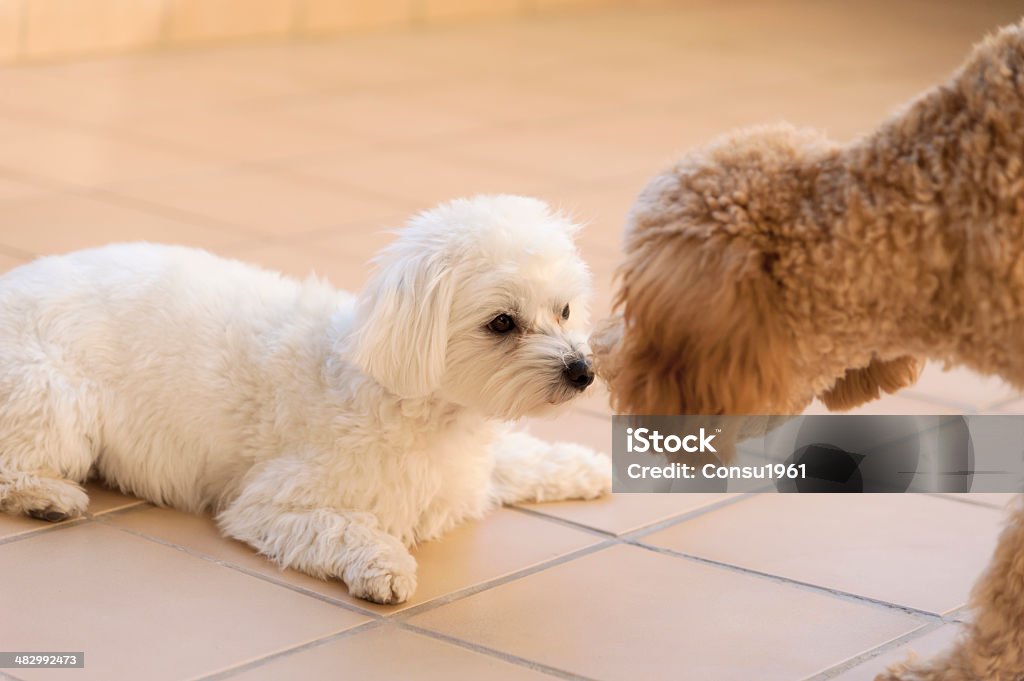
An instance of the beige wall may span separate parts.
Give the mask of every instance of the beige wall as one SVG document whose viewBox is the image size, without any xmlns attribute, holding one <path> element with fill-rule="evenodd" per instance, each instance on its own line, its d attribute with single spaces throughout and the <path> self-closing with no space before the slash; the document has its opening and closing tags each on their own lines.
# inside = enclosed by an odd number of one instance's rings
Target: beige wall
<svg viewBox="0 0 1024 681">
<path fill-rule="evenodd" d="M 447 0 L 0 0 L 0 63 L 59 59 L 77 56 L 171 47 L 201 43 L 323 35 L 387 26 L 428 24 L 477 17 L 509 17 L 588 6 L 625 4 L 628 0 Z"/>
</svg>

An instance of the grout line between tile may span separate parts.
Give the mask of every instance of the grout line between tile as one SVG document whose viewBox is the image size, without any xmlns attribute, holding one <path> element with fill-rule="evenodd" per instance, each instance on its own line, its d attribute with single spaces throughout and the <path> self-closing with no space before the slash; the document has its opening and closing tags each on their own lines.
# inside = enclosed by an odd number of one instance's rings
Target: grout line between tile
<svg viewBox="0 0 1024 681">
<path fill-rule="evenodd" d="M 286 650 L 244 664 L 203 678 L 212 680 L 226 678 L 247 669 L 259 666 L 267 660 L 280 658 L 341 637 L 349 632 L 354 633 L 389 622 L 419 632 L 419 627 L 403 624 L 404 620 L 432 609 L 561 564 L 619 543 L 618 539 L 612 539 L 592 545 L 516 572 L 451 593 L 391 615 L 383 615 L 297 586 L 276 580 L 272 577 L 243 567 L 229 561 L 222 560 L 143 533 L 106 522 L 101 517 L 96 520 L 116 530 L 181 551 L 192 556 L 316 599 L 358 614 L 371 617 L 372 621 L 351 629 Z M 431 632 L 430 635 L 467 648 L 562 678 L 584 681 L 589 681 L 584 677 L 576 676 L 555 668 L 550 668 L 531 661 L 449 637 Z"/>
<path fill-rule="evenodd" d="M 970 604 L 965 604 L 948 612 L 942 617 L 951 623 L 968 624 L 971 617 L 971 611 Z"/>
<path fill-rule="evenodd" d="M 306 159 L 315 159 L 319 155 L 273 161 L 255 161 L 245 163 L 246 167 L 264 173 L 280 175 L 300 184 L 321 189 L 342 190 L 364 198 L 399 203 L 408 210 L 422 210 L 422 201 L 397 194 L 372 190 L 350 184 L 346 182 L 310 174 L 291 168 L 289 164 Z M 560 178 L 550 178 L 553 183 L 558 182 L 562 188 L 571 191 L 584 191 L 600 189 L 599 183 L 592 181 L 564 180 Z M 480 165 L 478 161 L 453 156 L 450 160 L 452 163 L 471 166 L 475 168 Z M 401 146 L 397 150 L 404 150 Z"/>
<path fill-rule="evenodd" d="M 179 222 L 206 227 L 238 238 L 238 242 L 260 237 L 264 235 L 233 223 L 225 221 L 200 213 L 159 203 L 131 197 L 117 192 L 115 188 L 108 186 L 93 186 L 82 188 L 81 195 L 88 198 L 135 209 Z M 159 181 L 158 177 L 153 181 Z"/>
<path fill-rule="evenodd" d="M 476 652 L 500 659 L 510 663 L 529 668 L 552 676 L 570 681 L 594 681 L 593 679 L 517 656 L 495 649 L 473 643 L 432 630 L 399 621 L 398 626 L 406 630 Z"/>
<path fill-rule="evenodd" d="M 350 226 L 365 226 L 368 221 L 341 222 L 327 226 L 287 235 L 265 233 L 253 230 L 242 224 L 223 220 L 189 210 L 133 197 L 117 192 L 116 188 L 104 187 L 84 187 L 80 195 L 96 200 L 131 208 L 176 221 L 212 229 L 225 234 L 237 237 L 237 241 L 230 242 L 214 250 L 229 253 L 243 252 L 247 249 L 279 245 L 295 245 L 300 240 L 306 240 L 330 235 L 342 228 Z M 395 225 L 389 228 L 382 226 L 381 231 L 396 229 L 401 225 Z M 405 211 L 411 211 L 407 205 L 402 207 Z"/>
<path fill-rule="evenodd" d="M 630 542 L 639 538 L 702 516 L 729 506 L 744 502 L 759 495 L 756 493 L 740 493 L 736 496 L 725 498 L 677 516 L 670 517 L 632 530 L 621 535 L 620 539 Z"/>
<path fill-rule="evenodd" d="M 225 252 L 244 252 L 245 250 L 262 247 L 287 246 L 301 248 L 309 244 L 305 242 L 325 237 L 335 236 L 338 231 L 344 228 L 354 226 L 361 227 L 374 226 L 364 219 L 363 221 L 343 221 L 324 227 L 319 227 L 306 231 L 284 235 L 276 234 L 254 235 L 254 240 L 229 245 L 221 248 Z M 345 251 L 331 251 L 331 254 L 351 262 L 358 262 L 361 266 L 367 262 L 369 258 L 355 257 Z M 402 224 L 389 224 L 385 222 L 379 225 L 375 231 L 383 233 L 393 233 L 401 228 Z M 404 224 L 407 215 L 402 218 Z"/>
<path fill-rule="evenodd" d="M 174 207 L 133 198 L 116 192 L 107 185 L 81 185 L 53 181 L 49 181 L 63 194 L 129 208 L 185 224 L 207 228 L 231 236 L 237 237 L 237 241 L 226 244 L 225 249 L 249 244 L 251 240 L 265 237 L 266 235 L 249 231 L 243 227 L 201 214 Z M 0 244 L 0 250 L 4 250 L 10 255 L 26 259 L 32 259 L 45 254 L 30 252 Z M 47 201 L 53 197 L 42 196 L 21 199 L 26 202 Z M 41 176 L 32 175 L 26 177 L 48 179 Z M 0 166 L 0 175 L 6 170 Z M 160 177 L 154 177 L 152 181 L 158 181 Z"/>
<path fill-rule="evenodd" d="M 928 493 L 926 495 L 958 503 L 995 510 L 1008 511 L 1012 502 L 1006 505 L 1002 505 L 981 501 L 977 501 L 972 499 L 941 493 Z"/>
<path fill-rule="evenodd" d="M 195 677 L 195 681 L 218 681 L 229 678 L 250 670 L 261 667 L 275 660 L 287 657 L 331 643 L 335 641 L 359 634 L 368 630 L 378 628 L 386 623 L 382 620 L 374 620 L 354 627 L 330 634 L 296 646 L 279 651 L 270 654 L 205 676 Z"/>
<path fill-rule="evenodd" d="M 908 615 L 925 619 L 929 621 L 945 622 L 949 621 L 945 616 L 909 606 L 892 603 L 883 600 L 773 574 L 661 547 L 645 544 L 638 541 L 629 541 L 628 544 L 659 554 L 680 558 L 732 571 L 821 594 L 885 610 L 896 610 Z"/>
<path fill-rule="evenodd" d="M 283 177 L 297 184 L 322 190 L 344 191 L 357 197 L 379 201 L 401 204 L 402 209 L 409 212 L 418 210 L 422 207 L 417 201 L 395 194 L 371 190 L 346 183 L 290 170 L 285 168 L 254 164 L 250 169 L 255 172 Z"/>
<path fill-rule="evenodd" d="M 838 664 L 803 679 L 803 681 L 827 681 L 847 671 L 863 664 L 903 645 L 914 641 L 944 626 L 945 622 L 931 622 L 852 657 Z M 879 668 L 878 673 L 884 671 Z"/>
<path fill-rule="evenodd" d="M 8 109 L 0 115 L 7 120 L 26 124 L 53 132 L 69 132 L 99 138 L 109 142 L 126 143 L 151 151 L 177 156 L 181 159 L 192 161 L 210 160 L 210 157 L 199 155 L 191 150 L 172 143 L 167 143 L 160 139 L 94 123 L 88 123 L 56 117 L 50 111 Z"/>
<path fill-rule="evenodd" d="M 138 508 L 141 506 L 149 506 L 149 504 L 142 500 L 138 500 L 123 506 L 96 513 L 91 513 L 87 511 L 85 515 L 87 518 L 94 519 L 111 515 L 118 515 Z"/>
<path fill-rule="evenodd" d="M 121 532 L 177 550 L 194 557 L 266 582 L 341 608 L 357 614 L 370 617 L 376 620 L 382 620 L 387 618 L 375 612 L 359 608 L 352 604 L 285 582 L 276 580 L 270 576 L 225 560 L 219 559 L 183 546 L 128 528 L 120 526 L 107 522 L 104 517 L 99 517 L 95 521 Z"/>
<path fill-rule="evenodd" d="M 621 542 L 613 538 L 605 541 L 590 545 L 523 569 L 446 594 L 387 616 L 387 620 L 399 622 L 451 603 L 529 576 L 605 549 Z"/>
<path fill-rule="evenodd" d="M 82 516 L 74 519 L 67 520 L 52 524 L 44 525 L 37 529 L 31 530 L 11 536 L 0 538 L 0 546 L 6 545 L 44 534 L 61 531 L 68 528 L 75 527 L 93 522 L 93 519 L 86 516 Z"/>
<path fill-rule="evenodd" d="M 130 512 L 139 508 L 135 506 L 122 509 L 98 516 L 95 520 L 109 527 L 180 551 L 206 561 L 241 572 L 247 575 L 362 615 L 369 616 L 378 620 L 395 620 L 414 615 L 528 575 L 590 553 L 619 542 L 613 538 L 577 550 L 515 572 L 456 591 L 392 614 L 384 614 L 357 606 L 274 578 L 273 576 L 244 567 L 230 561 L 215 558 L 209 555 L 139 531 L 107 522 L 106 518 L 113 515 Z"/>
<path fill-rule="evenodd" d="M 995 401 L 995 402 L 988 404 L 983 408 L 986 410 L 1000 409 L 1006 406 L 1022 399 L 1022 394 L 1017 394 L 1019 395 L 1003 398 Z"/>
<path fill-rule="evenodd" d="M 97 519 L 101 518 L 114 517 L 127 514 L 145 508 L 162 508 L 144 500 L 140 500 L 139 504 L 133 504 L 108 511 L 94 516 Z"/>
<path fill-rule="evenodd" d="M 403 621 L 428 611 L 545 570 L 613 546 L 623 544 L 631 544 L 631 539 L 644 533 L 656 531 L 725 506 L 739 502 L 751 495 L 741 495 L 732 498 L 728 498 L 677 517 L 670 518 L 632 531 L 619 536 L 577 524 L 561 518 L 546 516 L 537 511 L 512 506 L 508 508 L 577 530 L 583 530 L 605 540 L 535 565 L 450 593 L 390 615 L 388 619 L 394 621 Z"/>
<path fill-rule="evenodd" d="M 13 258 L 21 260 L 28 261 L 36 257 L 34 254 L 12 247 L 0 243 L 0 254 L 6 255 Z"/>
<path fill-rule="evenodd" d="M 900 391 L 899 394 L 919 402 L 925 402 L 936 406 L 951 407 L 959 410 L 966 416 L 977 414 L 978 410 L 976 406 L 955 400 L 938 396 L 934 396 L 911 389 Z"/>
<path fill-rule="evenodd" d="M 539 510 L 512 505 L 514 506 L 505 506 L 507 509 L 545 521 L 572 529 L 577 531 L 581 531 L 591 535 L 607 539 L 614 539 L 618 537 L 615 533 L 588 526 L 582 523 L 547 514 Z"/>
<path fill-rule="evenodd" d="M 620 539 L 637 537 L 663 529 L 739 502 L 752 495 L 750 494 L 740 494 L 739 496 L 726 498 L 687 512 L 634 528 L 620 534 L 592 527 L 582 523 L 557 516 L 547 514 L 542 510 L 517 506 L 507 506 L 512 510 L 568 527 L 575 530 L 584 531 L 597 536 Z"/>
<path fill-rule="evenodd" d="M 5 167 L 0 170 L 0 177 L 21 184 L 27 184 L 38 190 L 49 192 L 59 191 L 65 188 L 64 183 L 18 169 L 9 167 Z M 9 199 L 16 201 L 19 198 Z"/>
</svg>

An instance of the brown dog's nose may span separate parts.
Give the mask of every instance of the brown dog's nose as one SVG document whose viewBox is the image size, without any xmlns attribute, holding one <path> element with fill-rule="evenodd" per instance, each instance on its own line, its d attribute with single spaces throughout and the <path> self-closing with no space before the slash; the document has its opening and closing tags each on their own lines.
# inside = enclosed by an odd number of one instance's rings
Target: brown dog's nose
<svg viewBox="0 0 1024 681">
<path fill-rule="evenodd" d="M 591 362 L 584 359 L 577 359 L 567 365 L 564 371 L 564 377 L 569 383 L 579 390 L 584 390 L 594 381 L 594 374 Z"/>
</svg>

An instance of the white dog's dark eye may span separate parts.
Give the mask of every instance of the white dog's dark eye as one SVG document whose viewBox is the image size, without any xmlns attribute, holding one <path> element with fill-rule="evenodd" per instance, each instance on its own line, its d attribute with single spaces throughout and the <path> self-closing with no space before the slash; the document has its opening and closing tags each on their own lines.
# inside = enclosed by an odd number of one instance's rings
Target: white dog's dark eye
<svg viewBox="0 0 1024 681">
<path fill-rule="evenodd" d="M 500 314 L 493 319 L 488 325 L 488 329 L 495 333 L 502 334 L 509 333 L 517 327 L 512 317 L 506 314 Z"/>
<path fill-rule="evenodd" d="M 561 312 L 561 316 L 563 320 L 568 320 L 570 315 L 570 307 L 567 303 Z"/>
</svg>

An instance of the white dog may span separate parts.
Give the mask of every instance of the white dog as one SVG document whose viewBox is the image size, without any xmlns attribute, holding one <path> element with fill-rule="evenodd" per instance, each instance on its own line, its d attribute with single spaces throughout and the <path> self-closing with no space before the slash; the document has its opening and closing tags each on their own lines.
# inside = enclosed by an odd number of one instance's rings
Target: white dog
<svg viewBox="0 0 1024 681">
<path fill-rule="evenodd" d="M 0 277 L 0 509 L 56 521 L 85 512 L 88 499 L 79 484 L 91 475 L 150 501 L 192 511 L 212 509 L 224 534 L 246 542 L 279 563 L 322 578 L 341 578 L 354 595 L 381 603 L 404 602 L 415 589 L 415 562 L 406 547 L 433 538 L 500 503 L 597 497 L 611 488 L 610 460 L 579 445 L 544 443 L 501 423 L 569 401 L 593 381 L 586 328 L 588 274 L 571 240 L 575 227 L 535 199 L 498 196 L 454 201 L 415 217 L 378 259 L 376 275 L 357 298 L 313 280 L 303 283 L 198 250 L 147 244 L 116 245 L 38 260 Z"/>
</svg>

